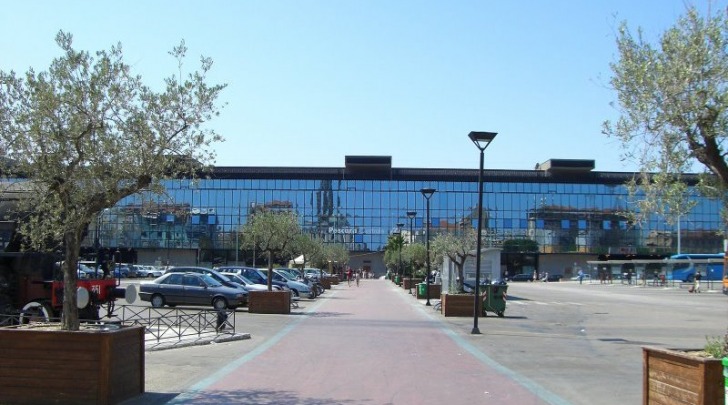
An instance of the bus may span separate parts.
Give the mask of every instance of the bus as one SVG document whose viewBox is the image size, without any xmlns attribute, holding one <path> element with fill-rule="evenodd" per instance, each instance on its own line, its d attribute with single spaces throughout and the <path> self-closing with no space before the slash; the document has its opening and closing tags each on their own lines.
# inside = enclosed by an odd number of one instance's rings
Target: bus
<svg viewBox="0 0 728 405">
<path fill-rule="evenodd" d="M 718 281 L 723 280 L 725 290 L 726 277 L 728 276 L 724 271 L 724 263 L 725 257 L 724 253 L 706 254 L 680 254 L 672 255 L 669 260 L 673 263 L 672 272 L 668 273 L 668 278 L 676 281 L 693 282 L 696 273 L 696 269 L 701 272 L 702 280 L 711 281 Z"/>
</svg>

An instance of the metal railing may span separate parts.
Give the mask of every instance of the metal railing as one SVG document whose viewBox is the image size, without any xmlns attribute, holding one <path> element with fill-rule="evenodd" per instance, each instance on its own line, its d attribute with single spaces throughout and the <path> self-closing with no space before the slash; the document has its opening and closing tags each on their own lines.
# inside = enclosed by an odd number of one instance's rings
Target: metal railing
<svg viewBox="0 0 728 405">
<path fill-rule="evenodd" d="M 222 310 L 203 310 L 195 311 L 173 308 L 155 308 L 143 306 L 121 305 L 116 307 L 111 322 L 117 322 L 126 326 L 138 325 L 145 326 L 147 337 L 158 342 L 162 339 L 180 339 L 188 337 L 214 334 L 218 335 L 235 333 L 235 310 L 230 309 Z"/>
<path fill-rule="evenodd" d="M 155 340 L 159 342 L 163 339 L 180 340 L 184 338 L 226 334 L 234 334 L 236 329 L 235 310 L 230 309 L 222 310 L 192 310 L 172 308 L 155 308 L 143 306 L 125 305 L 118 305 L 111 316 L 98 321 L 82 320 L 83 323 L 96 324 L 107 324 L 129 326 L 139 325 L 145 327 L 145 341 Z M 1 315 L 0 320 L 0 327 L 19 327 L 19 315 Z M 43 323 L 60 321 L 58 319 L 42 320 Z"/>
</svg>

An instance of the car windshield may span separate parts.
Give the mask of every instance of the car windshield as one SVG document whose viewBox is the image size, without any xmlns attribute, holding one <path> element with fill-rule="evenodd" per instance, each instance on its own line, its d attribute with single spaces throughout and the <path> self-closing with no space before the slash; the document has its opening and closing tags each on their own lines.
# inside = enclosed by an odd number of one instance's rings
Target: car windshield
<svg viewBox="0 0 728 405">
<path fill-rule="evenodd" d="M 238 275 L 237 274 L 229 273 L 220 273 L 222 274 L 230 281 L 238 283 L 244 283 L 244 279 Z"/>
<path fill-rule="evenodd" d="M 207 274 L 203 274 L 205 275 L 201 275 L 201 277 L 209 287 L 217 287 L 222 286 L 222 284 L 214 278 Z"/>
<path fill-rule="evenodd" d="M 286 279 L 291 281 L 295 281 L 295 278 L 293 277 L 285 271 L 279 270 L 278 269 L 277 273 Z"/>
</svg>

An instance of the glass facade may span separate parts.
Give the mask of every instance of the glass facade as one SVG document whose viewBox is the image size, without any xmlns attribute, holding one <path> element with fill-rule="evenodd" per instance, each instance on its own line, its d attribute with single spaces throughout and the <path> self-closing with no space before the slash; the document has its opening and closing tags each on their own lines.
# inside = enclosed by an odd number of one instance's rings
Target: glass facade
<svg viewBox="0 0 728 405">
<path fill-rule="evenodd" d="M 100 215 L 97 225 L 100 245 L 167 252 L 167 257 L 179 250 L 194 250 L 199 257 L 207 252 L 229 259 L 243 253 L 236 251 L 238 231 L 257 210 L 291 210 L 297 212 L 303 232 L 320 237 L 324 242 L 344 244 L 351 252 L 380 252 L 398 223 L 404 223 L 403 235 L 408 238 L 410 226 L 406 211 L 416 211 L 417 215 L 412 224 L 413 239 L 423 242 L 425 233 L 425 200 L 420 191 L 423 187 L 437 189 L 430 202 L 431 238 L 440 232 L 457 232 L 466 227 L 477 228 L 478 192 L 478 170 L 460 169 L 401 169 L 388 167 L 302 168 L 269 168 L 219 167 L 207 178 L 193 180 L 182 179 L 165 182 L 167 192 L 164 196 L 147 194 L 130 197 Z M 499 247 L 508 239 L 530 239 L 537 242 L 541 254 L 570 253 L 602 254 L 609 253 L 636 254 L 643 253 L 664 254 L 675 253 L 677 244 L 677 225 L 668 225 L 664 218 L 652 216 L 645 223 L 632 224 L 625 213 L 634 210 L 624 184 L 633 174 L 589 171 L 565 172 L 537 169 L 527 171 L 484 170 L 483 227 L 483 245 Z M 718 252 L 723 250 L 722 237 L 717 233 L 723 230 L 718 201 L 695 197 L 699 204 L 680 221 L 682 252 Z"/>
</svg>

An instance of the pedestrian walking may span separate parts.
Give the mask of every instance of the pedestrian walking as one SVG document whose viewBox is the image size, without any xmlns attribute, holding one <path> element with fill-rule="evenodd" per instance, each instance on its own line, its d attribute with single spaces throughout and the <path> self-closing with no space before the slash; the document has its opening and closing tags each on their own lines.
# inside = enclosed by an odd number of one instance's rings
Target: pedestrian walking
<svg viewBox="0 0 728 405">
<path fill-rule="evenodd" d="M 578 279 L 580 284 L 584 283 L 583 282 L 584 274 L 583 270 L 579 269 L 578 272 Z"/>
</svg>

